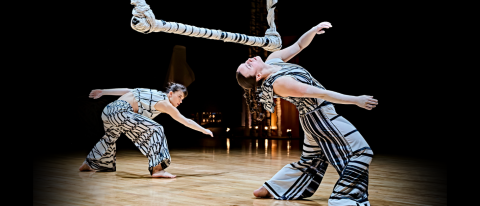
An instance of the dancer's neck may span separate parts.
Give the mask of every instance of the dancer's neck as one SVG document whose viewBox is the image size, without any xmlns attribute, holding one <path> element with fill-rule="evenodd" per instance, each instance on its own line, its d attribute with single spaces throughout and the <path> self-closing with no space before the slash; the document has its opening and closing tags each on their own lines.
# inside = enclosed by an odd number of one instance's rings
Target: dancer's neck
<svg viewBox="0 0 480 206">
<path fill-rule="evenodd" d="M 271 75 L 279 71 L 282 67 L 280 66 L 275 65 L 271 65 L 265 64 L 265 67 L 263 69 L 261 73 L 262 73 L 262 78 L 260 79 L 266 79 Z"/>
</svg>

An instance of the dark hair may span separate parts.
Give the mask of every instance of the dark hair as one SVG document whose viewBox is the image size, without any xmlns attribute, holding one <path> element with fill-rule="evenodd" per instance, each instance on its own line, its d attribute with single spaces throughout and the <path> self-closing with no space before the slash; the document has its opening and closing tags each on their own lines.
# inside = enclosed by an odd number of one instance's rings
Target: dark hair
<svg viewBox="0 0 480 206">
<path fill-rule="evenodd" d="M 239 72 L 236 72 L 236 76 L 238 84 L 244 89 L 244 96 L 246 100 L 246 103 L 249 108 L 251 112 L 257 116 L 256 121 L 262 121 L 265 115 L 264 114 L 263 108 L 260 102 L 259 102 L 261 90 L 259 86 L 263 81 L 257 83 L 255 77 L 256 76 L 252 76 L 246 77 Z"/>
<path fill-rule="evenodd" d="M 188 92 L 185 86 L 181 84 L 172 82 L 169 82 L 167 87 L 166 88 L 166 93 L 169 93 L 170 91 L 174 92 L 178 91 L 182 91 L 184 95 L 184 99 L 186 96 L 187 98 Z"/>
<path fill-rule="evenodd" d="M 257 82 L 256 81 L 255 76 L 251 75 L 253 76 L 246 77 L 239 72 L 237 70 L 236 75 L 237 81 L 240 86 L 245 89 L 252 89 L 256 86 Z"/>
</svg>

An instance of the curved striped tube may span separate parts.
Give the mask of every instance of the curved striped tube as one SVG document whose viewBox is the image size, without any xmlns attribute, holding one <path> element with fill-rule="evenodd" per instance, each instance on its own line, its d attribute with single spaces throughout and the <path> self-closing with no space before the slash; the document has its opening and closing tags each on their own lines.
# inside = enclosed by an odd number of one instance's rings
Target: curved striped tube
<svg viewBox="0 0 480 206">
<path fill-rule="evenodd" d="M 198 37 L 216 40 L 221 40 L 225 42 L 233 42 L 251 46 L 257 46 L 271 52 L 279 50 L 282 48 L 280 36 L 276 30 L 272 19 L 268 19 L 270 27 L 266 32 L 265 37 L 257 37 L 236 33 L 225 32 L 220 30 L 215 30 L 197 27 L 180 23 L 173 22 L 169 22 L 162 20 L 157 20 L 149 6 L 145 2 L 145 0 L 131 0 L 131 4 L 136 6 L 135 7 L 132 12 L 133 16 L 131 20 L 131 27 L 135 30 L 142 33 L 161 32 L 172 33 L 195 37 Z M 275 3 L 269 2 L 269 17 L 272 18 L 276 0 L 269 0 Z"/>
</svg>

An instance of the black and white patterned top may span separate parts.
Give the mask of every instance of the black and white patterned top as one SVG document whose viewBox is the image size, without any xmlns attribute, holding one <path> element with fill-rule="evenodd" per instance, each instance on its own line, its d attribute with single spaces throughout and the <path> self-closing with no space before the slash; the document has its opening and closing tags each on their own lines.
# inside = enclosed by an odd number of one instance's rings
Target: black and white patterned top
<svg viewBox="0 0 480 206">
<path fill-rule="evenodd" d="M 300 66 L 295 64 L 287 63 L 283 62 L 280 58 L 277 58 L 266 61 L 265 63 L 271 65 L 277 65 L 282 67 L 279 71 L 271 75 L 266 79 L 264 81 L 261 87 L 262 91 L 260 101 L 263 105 L 266 110 L 273 113 L 276 105 L 273 98 L 281 98 L 294 104 L 298 110 L 300 115 L 305 114 L 313 110 L 319 106 L 325 100 L 318 98 L 312 98 L 290 97 L 283 97 L 279 96 L 273 92 L 273 83 L 280 77 L 289 76 L 302 83 L 317 87 L 325 90 L 325 88 L 314 78 L 311 75 L 307 70 Z"/>
<path fill-rule="evenodd" d="M 163 93 L 163 92 L 152 89 L 142 88 L 137 88 L 130 91 L 134 94 L 135 99 L 138 103 L 138 114 L 140 114 L 151 119 L 155 118 L 157 115 L 161 113 L 155 109 L 154 105 L 159 101 L 168 99 L 167 94 Z"/>
</svg>

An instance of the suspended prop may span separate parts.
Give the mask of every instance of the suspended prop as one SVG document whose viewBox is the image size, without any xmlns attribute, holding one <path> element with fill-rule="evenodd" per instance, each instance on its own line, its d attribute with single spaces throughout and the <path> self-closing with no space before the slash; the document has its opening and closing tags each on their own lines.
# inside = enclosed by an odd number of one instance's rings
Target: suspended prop
<svg viewBox="0 0 480 206">
<path fill-rule="evenodd" d="M 268 11 L 267 20 L 270 27 L 265 33 L 265 37 L 258 37 L 235 33 L 226 32 L 219 30 L 206 29 L 175 22 L 170 22 L 155 19 L 153 12 L 144 0 L 131 0 L 131 4 L 135 6 L 132 12 L 133 16 L 131 20 L 131 27 L 136 31 L 147 34 L 153 32 L 161 32 L 172 33 L 195 37 L 198 37 L 216 40 L 221 40 L 225 42 L 233 42 L 251 46 L 257 46 L 271 52 L 280 50 L 282 46 L 280 34 L 276 31 L 276 27 L 274 21 L 274 11 L 277 1 L 278 0 L 267 0 L 267 7 Z"/>
</svg>

